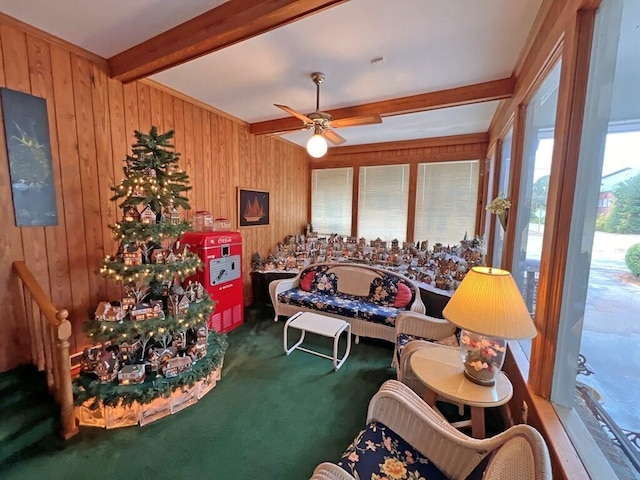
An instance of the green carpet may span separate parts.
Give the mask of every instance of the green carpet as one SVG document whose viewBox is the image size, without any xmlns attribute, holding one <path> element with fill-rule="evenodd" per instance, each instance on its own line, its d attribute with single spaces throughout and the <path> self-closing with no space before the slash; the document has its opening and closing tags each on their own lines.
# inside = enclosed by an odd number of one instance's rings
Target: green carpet
<svg viewBox="0 0 640 480">
<path fill-rule="evenodd" d="M 390 365 L 393 347 L 390 343 L 365 339 L 358 345 L 353 344 L 350 356 L 339 371 L 333 372 L 332 361 L 298 351 L 284 356 L 282 338 L 284 322 L 273 323 L 271 309 L 262 310 L 249 308 L 246 312 L 245 324 L 228 335 L 229 348 L 225 358 L 222 379 L 212 391 L 194 406 L 146 426 L 112 430 L 84 427 L 79 434 L 68 442 L 53 439 L 25 453 L 0 469 L 1 479 L 167 479 L 194 478 L 220 480 L 250 479 L 265 480 L 276 479 L 289 480 L 308 479 L 317 464 L 323 461 L 336 461 L 363 425 L 369 400 L 384 381 L 396 375 Z M 332 344 L 331 339 L 307 335 L 309 344 L 330 354 Z"/>
</svg>

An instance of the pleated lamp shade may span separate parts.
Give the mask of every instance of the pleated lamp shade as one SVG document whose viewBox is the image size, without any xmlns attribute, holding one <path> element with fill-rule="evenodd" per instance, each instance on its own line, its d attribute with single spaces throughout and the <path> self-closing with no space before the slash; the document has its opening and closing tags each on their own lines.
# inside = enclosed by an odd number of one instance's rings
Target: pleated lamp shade
<svg viewBox="0 0 640 480">
<path fill-rule="evenodd" d="M 443 311 L 444 318 L 461 328 L 469 331 L 488 336 L 506 339 L 522 339 L 534 337 L 537 333 L 534 323 L 518 288 L 512 276 L 508 271 L 489 267 L 473 267 L 466 275 Z"/>
</svg>

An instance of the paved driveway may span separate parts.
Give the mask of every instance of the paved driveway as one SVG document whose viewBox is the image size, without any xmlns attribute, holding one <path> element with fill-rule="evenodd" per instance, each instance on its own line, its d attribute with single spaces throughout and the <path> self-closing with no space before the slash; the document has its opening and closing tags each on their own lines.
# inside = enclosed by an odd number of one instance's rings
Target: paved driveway
<svg viewBox="0 0 640 480">
<path fill-rule="evenodd" d="M 587 367 L 596 374 L 587 377 L 580 375 L 578 380 L 595 388 L 603 396 L 603 406 L 621 428 L 640 433 L 640 286 L 622 281 L 621 276 L 629 273 L 624 260 L 627 249 L 632 245 L 640 242 L 640 235 L 626 235 L 595 232 L 581 346 L 581 353 L 587 358 Z M 527 256 L 535 261 L 539 257 L 542 246 L 543 227 L 532 224 L 529 229 Z"/>
</svg>

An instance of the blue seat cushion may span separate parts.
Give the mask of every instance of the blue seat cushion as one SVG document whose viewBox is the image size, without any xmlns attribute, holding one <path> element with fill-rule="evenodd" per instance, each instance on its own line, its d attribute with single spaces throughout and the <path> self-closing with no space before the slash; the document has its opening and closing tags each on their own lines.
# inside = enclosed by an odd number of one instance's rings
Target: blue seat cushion
<svg viewBox="0 0 640 480">
<path fill-rule="evenodd" d="M 343 294 L 334 295 L 316 291 L 308 292 L 299 288 L 293 288 L 279 294 L 277 299 L 283 303 L 307 308 L 323 312 L 335 314 L 350 318 L 356 318 L 393 327 L 395 324 L 395 319 L 401 309 L 373 304 L 365 297 L 354 296 Z"/>
<path fill-rule="evenodd" d="M 401 354 L 403 350 L 407 344 L 414 340 L 423 340 L 454 347 L 458 347 L 458 333 L 444 339 L 439 340 L 435 340 L 430 338 L 404 333 L 399 333 L 396 338 L 396 347 L 397 361 L 400 361 Z"/>
<path fill-rule="evenodd" d="M 378 422 L 372 422 L 361 431 L 353 442 L 347 449 L 338 463 L 340 467 L 357 479 L 366 480 L 447 480 L 446 476 L 425 456 L 420 453 L 390 428 Z M 488 461 L 488 457 L 480 463 L 468 478 L 470 480 L 480 480 Z"/>
<path fill-rule="evenodd" d="M 397 359 L 398 363 L 400 360 L 401 354 L 405 346 L 410 342 L 414 340 L 419 340 L 434 341 L 431 339 L 415 335 L 412 335 L 404 333 L 399 333 L 396 338 L 396 343 Z"/>
<path fill-rule="evenodd" d="M 362 304 L 358 314 L 358 318 L 363 320 L 388 326 L 394 327 L 396 318 L 399 313 L 405 310 L 390 306 L 385 306 L 372 303 L 367 301 L 361 303 Z"/>
<path fill-rule="evenodd" d="M 357 297 L 353 297 L 344 295 L 335 295 L 314 291 L 308 292 L 298 288 L 294 288 L 278 294 L 278 300 L 283 303 L 307 308 L 323 312 L 335 314 L 350 318 L 354 318 L 357 316 L 360 302 Z"/>
</svg>

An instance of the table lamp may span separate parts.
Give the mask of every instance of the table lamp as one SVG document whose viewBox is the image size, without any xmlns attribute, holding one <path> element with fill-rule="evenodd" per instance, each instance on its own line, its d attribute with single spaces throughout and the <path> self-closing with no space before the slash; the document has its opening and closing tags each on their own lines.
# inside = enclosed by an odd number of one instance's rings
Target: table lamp
<svg viewBox="0 0 640 480">
<path fill-rule="evenodd" d="M 531 338 L 538 333 L 520 292 L 511 274 L 505 270 L 489 267 L 473 267 L 466 275 L 443 310 L 443 317 L 462 329 L 460 336 L 460 347 L 465 376 L 474 383 L 485 386 L 493 386 L 504 362 L 507 340 Z"/>
</svg>

